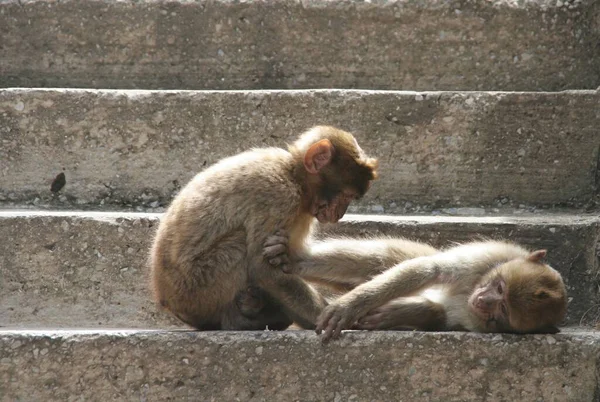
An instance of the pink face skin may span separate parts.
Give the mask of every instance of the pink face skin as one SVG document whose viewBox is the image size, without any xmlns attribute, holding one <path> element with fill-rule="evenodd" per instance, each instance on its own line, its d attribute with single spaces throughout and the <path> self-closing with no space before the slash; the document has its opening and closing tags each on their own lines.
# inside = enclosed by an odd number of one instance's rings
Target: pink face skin
<svg viewBox="0 0 600 402">
<path fill-rule="evenodd" d="M 355 193 L 351 191 L 344 191 L 328 202 L 325 200 L 321 200 L 317 197 L 313 202 L 311 206 L 311 214 L 316 217 L 320 223 L 337 223 L 345 214 L 349 205 L 356 197 Z"/>
<path fill-rule="evenodd" d="M 483 321 L 489 329 L 496 329 L 499 327 L 507 326 L 509 322 L 509 314 L 507 301 L 508 289 L 505 282 L 500 276 L 489 283 L 476 289 L 469 298 L 468 304 L 473 313 Z"/>
</svg>

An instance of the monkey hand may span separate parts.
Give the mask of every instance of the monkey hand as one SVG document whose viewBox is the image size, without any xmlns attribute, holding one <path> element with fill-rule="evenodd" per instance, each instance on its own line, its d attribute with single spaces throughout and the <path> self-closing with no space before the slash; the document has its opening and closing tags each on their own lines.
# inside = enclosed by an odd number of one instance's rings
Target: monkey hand
<svg viewBox="0 0 600 402">
<path fill-rule="evenodd" d="M 316 333 L 321 335 L 321 339 L 323 343 L 327 343 L 331 339 L 335 339 L 339 338 L 341 331 L 352 327 L 356 320 L 358 315 L 355 310 L 349 305 L 335 302 L 324 309 L 317 320 Z"/>
<path fill-rule="evenodd" d="M 267 238 L 263 246 L 263 255 L 265 258 L 272 266 L 277 267 L 286 273 L 293 273 L 293 268 L 290 262 L 288 247 L 289 238 L 285 230 L 281 229 L 276 232 Z"/>
<path fill-rule="evenodd" d="M 392 304 L 388 304 L 367 312 L 366 316 L 361 317 L 353 328 L 359 330 L 383 330 L 395 328 L 397 325 L 397 320 L 395 319 L 394 312 L 396 310 Z"/>
</svg>

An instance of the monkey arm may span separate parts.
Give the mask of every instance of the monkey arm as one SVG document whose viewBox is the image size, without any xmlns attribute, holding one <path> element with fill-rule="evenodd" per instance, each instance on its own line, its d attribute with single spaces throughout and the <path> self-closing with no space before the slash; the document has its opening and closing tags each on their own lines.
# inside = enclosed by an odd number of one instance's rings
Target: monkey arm
<svg viewBox="0 0 600 402">
<path fill-rule="evenodd" d="M 412 295 L 422 289 L 435 283 L 441 279 L 451 278 L 455 273 L 454 267 L 456 263 L 455 259 L 448 256 L 443 252 L 435 255 L 420 257 L 405 261 L 391 268 L 369 281 L 358 286 L 353 290 L 338 299 L 326 308 L 319 317 L 317 323 L 317 333 L 323 332 L 323 341 L 339 337 L 342 330 L 350 327 L 358 319 L 370 311 L 396 298 Z"/>
<path fill-rule="evenodd" d="M 384 241 L 368 240 L 349 240 L 338 239 L 312 243 L 303 254 L 299 255 L 296 261 L 292 260 L 294 266 L 293 271 L 304 278 L 310 280 L 338 281 L 354 285 L 358 285 L 381 273 L 395 264 L 402 261 L 401 257 L 395 255 Z"/>
<path fill-rule="evenodd" d="M 251 269 L 252 269 L 250 278 L 276 300 L 279 302 L 285 312 L 297 323 L 302 327 L 308 329 L 315 328 L 316 319 L 326 305 L 326 300 L 320 293 L 303 279 L 296 275 L 290 275 L 278 269 L 274 269 L 268 265 L 268 262 L 264 260 L 262 255 L 259 255 L 252 260 Z"/>
<path fill-rule="evenodd" d="M 376 239 L 333 239 L 311 242 L 307 248 L 297 253 L 288 255 L 287 239 L 285 235 L 279 232 L 268 238 L 265 244 L 264 255 L 273 265 L 280 266 L 284 272 L 297 274 L 308 280 L 326 281 L 345 283 L 355 286 L 367 281 L 398 263 L 415 257 L 434 254 L 439 251 L 428 245 L 403 239 L 380 238 Z"/>
<path fill-rule="evenodd" d="M 314 329 L 315 327 L 317 318 L 321 313 L 327 304 L 325 298 L 319 292 L 300 277 L 278 272 L 274 276 L 261 278 L 258 283 L 274 298 L 280 303 L 283 309 L 297 324 L 306 329 Z"/>
<path fill-rule="evenodd" d="M 446 323 L 446 312 L 444 306 L 438 303 L 432 301 L 422 296 L 412 296 L 399 298 L 392 301 L 371 311 L 360 319 L 353 329 L 372 330 L 404 330 L 408 329 L 427 330 L 443 330 L 447 328 Z"/>
<path fill-rule="evenodd" d="M 314 288 L 299 276 L 286 274 L 281 269 L 273 269 L 263 255 L 263 245 L 271 232 L 265 233 L 265 227 L 276 228 L 289 228 L 293 223 L 283 220 L 277 220 L 273 217 L 294 215 L 290 213 L 280 213 L 276 211 L 269 216 L 261 220 L 261 224 L 247 226 L 248 234 L 249 280 L 263 289 L 280 304 L 282 308 L 296 323 L 305 328 L 314 328 L 317 318 L 326 305 L 325 298 Z"/>
</svg>

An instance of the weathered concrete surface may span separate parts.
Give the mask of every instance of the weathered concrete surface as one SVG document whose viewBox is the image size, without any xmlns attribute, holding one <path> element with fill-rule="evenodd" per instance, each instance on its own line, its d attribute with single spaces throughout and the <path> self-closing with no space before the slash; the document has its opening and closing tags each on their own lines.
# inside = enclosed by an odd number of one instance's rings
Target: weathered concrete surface
<svg viewBox="0 0 600 402">
<path fill-rule="evenodd" d="M 535 90 L 593 89 L 600 85 L 599 22 L 594 0 L 471 0 L 398 0 L 370 2 L 338 0 L 278 1 L 162 1 L 72 0 L 68 1 L 6 0 L 0 2 L 0 86 L 172 89 L 345 88 L 433 90 Z"/>
<path fill-rule="evenodd" d="M 173 328 L 183 326 L 164 313 L 157 312 L 148 292 L 146 258 L 160 214 L 47 212 L 4 212 L 0 213 L 0 272 L 0 326 L 26 328 L 55 327 L 94 327 Z M 600 216 L 559 215 L 553 216 L 460 218 L 456 217 L 423 217 L 347 216 L 338 226 L 325 228 L 323 233 L 348 235 L 383 234 L 423 240 L 438 246 L 485 237 L 510 239 L 533 248 L 548 248 L 548 262 L 562 273 L 567 284 L 570 300 L 567 324 L 591 323 L 600 318 L 600 305 L 598 301 L 598 278 L 600 266 L 596 249 L 600 236 Z"/>
<path fill-rule="evenodd" d="M 109 204 L 155 206 L 166 205 L 175 192 L 199 171 L 224 157 L 258 146 L 284 146 L 309 127 L 316 124 L 332 124 L 355 132 L 363 148 L 380 159 L 380 177 L 361 204 L 360 212 L 368 211 L 394 213 L 448 207 L 543 205 L 585 206 L 598 197 L 600 138 L 600 92 L 524 93 L 446 92 L 434 93 L 364 91 L 284 91 L 196 92 L 37 90 L 0 90 L 0 201 L 60 206 Z M 50 190 L 53 179 L 63 171 L 67 183 L 55 197 Z"/>
<path fill-rule="evenodd" d="M 4 400 L 70 401 L 75 400 L 117 400 L 278 401 L 496 401 L 597 402 L 598 355 L 600 347 L 600 332 L 585 332 L 530 336 L 453 333 L 390 332 L 348 333 L 338 342 L 322 346 L 313 332 L 303 331 L 233 333 L 107 331 L 56 331 L 22 332 L 0 331 L 0 392 Z"/>
</svg>

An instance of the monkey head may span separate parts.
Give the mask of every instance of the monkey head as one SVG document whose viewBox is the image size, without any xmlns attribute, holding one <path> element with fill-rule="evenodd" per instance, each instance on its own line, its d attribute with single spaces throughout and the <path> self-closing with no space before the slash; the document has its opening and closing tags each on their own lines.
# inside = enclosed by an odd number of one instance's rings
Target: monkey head
<svg viewBox="0 0 600 402">
<path fill-rule="evenodd" d="M 541 262 L 546 254 L 546 250 L 539 250 L 532 253 L 526 258 L 513 260 L 500 265 L 487 274 L 475 288 L 468 301 L 468 306 L 474 316 L 479 320 L 482 332 L 551 333 L 559 332 L 557 326 L 564 318 L 567 305 L 566 290 L 560 274 L 549 266 Z"/>
<path fill-rule="evenodd" d="M 371 181 L 377 178 L 377 160 L 367 157 L 352 134 L 332 127 L 324 126 L 317 126 L 305 133 L 290 147 L 290 151 L 297 157 L 302 173 L 304 189 L 304 204 L 307 211 L 322 223 L 335 223 L 343 217 L 351 201 L 362 197 L 370 187 Z"/>
</svg>

